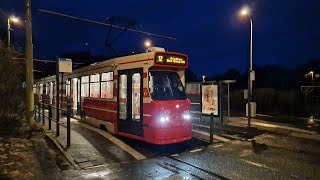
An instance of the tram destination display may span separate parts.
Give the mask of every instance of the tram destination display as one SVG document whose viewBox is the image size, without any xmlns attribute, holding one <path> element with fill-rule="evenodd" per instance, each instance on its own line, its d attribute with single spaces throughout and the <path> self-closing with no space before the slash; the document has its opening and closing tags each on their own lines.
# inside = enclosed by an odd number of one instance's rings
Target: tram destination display
<svg viewBox="0 0 320 180">
<path fill-rule="evenodd" d="M 155 63 L 158 64 L 166 65 L 181 66 L 185 66 L 187 63 L 187 56 L 171 54 L 169 54 L 159 53 L 155 55 Z"/>
</svg>

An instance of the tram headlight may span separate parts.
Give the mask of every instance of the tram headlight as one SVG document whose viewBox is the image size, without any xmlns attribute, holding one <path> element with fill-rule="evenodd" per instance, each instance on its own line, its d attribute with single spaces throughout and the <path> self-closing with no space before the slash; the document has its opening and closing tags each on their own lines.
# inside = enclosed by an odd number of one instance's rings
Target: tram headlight
<svg viewBox="0 0 320 180">
<path fill-rule="evenodd" d="M 187 113 L 183 115 L 183 118 L 186 120 L 190 120 L 191 117 L 189 113 Z"/>
<path fill-rule="evenodd" d="M 160 120 L 161 122 L 165 122 L 165 117 L 161 117 Z"/>
<path fill-rule="evenodd" d="M 169 121 L 169 117 L 167 116 L 164 116 L 160 117 L 160 120 L 162 123 L 167 122 Z"/>
</svg>

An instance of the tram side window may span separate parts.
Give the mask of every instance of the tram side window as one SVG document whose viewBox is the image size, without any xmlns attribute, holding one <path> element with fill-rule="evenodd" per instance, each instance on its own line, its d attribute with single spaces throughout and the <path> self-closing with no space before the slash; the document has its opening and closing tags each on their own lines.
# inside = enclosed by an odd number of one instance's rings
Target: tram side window
<svg viewBox="0 0 320 180">
<path fill-rule="evenodd" d="M 48 83 L 46 83 L 46 94 L 48 95 L 50 92 L 50 84 Z"/>
<path fill-rule="evenodd" d="M 132 77 L 132 120 L 135 121 L 140 121 L 140 99 L 141 75 L 138 73 L 134 73 Z"/>
<path fill-rule="evenodd" d="M 119 119 L 122 120 L 126 120 L 127 118 L 127 75 L 123 74 L 119 76 Z"/>
<path fill-rule="evenodd" d="M 82 77 L 81 78 L 81 97 L 89 97 L 89 76 L 84 76 Z"/>
<path fill-rule="evenodd" d="M 102 73 L 101 82 L 101 98 L 113 98 L 113 72 L 108 72 L 106 73 Z"/>
<path fill-rule="evenodd" d="M 70 81 L 69 78 L 66 82 L 66 96 L 70 96 L 70 91 L 71 93 L 70 89 L 71 89 Z"/>
<path fill-rule="evenodd" d="M 90 97 L 92 97 L 99 98 L 100 96 L 100 74 L 93 74 L 95 75 L 91 75 L 90 78 Z"/>
<path fill-rule="evenodd" d="M 39 84 L 39 93 L 40 95 L 43 94 L 43 84 Z"/>
<path fill-rule="evenodd" d="M 36 94 L 37 92 L 37 86 L 35 85 L 33 85 L 33 93 Z"/>
</svg>

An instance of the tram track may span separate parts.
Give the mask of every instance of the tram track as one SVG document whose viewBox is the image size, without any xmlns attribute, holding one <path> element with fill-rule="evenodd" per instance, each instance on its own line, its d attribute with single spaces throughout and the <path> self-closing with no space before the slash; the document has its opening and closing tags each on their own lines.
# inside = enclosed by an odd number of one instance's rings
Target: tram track
<svg viewBox="0 0 320 180">
<path fill-rule="evenodd" d="M 201 179 L 213 179 L 228 180 L 228 178 L 213 172 L 206 169 L 204 169 L 198 166 L 180 159 L 175 157 L 169 156 L 163 156 L 168 159 L 170 160 L 168 161 L 158 163 L 158 165 L 175 173 L 183 173 L 188 174 L 196 178 Z"/>
</svg>

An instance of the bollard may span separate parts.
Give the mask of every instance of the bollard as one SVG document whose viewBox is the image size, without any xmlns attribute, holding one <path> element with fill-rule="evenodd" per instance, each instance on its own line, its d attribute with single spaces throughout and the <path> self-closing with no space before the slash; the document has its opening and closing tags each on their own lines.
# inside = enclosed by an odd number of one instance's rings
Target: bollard
<svg viewBox="0 0 320 180">
<path fill-rule="evenodd" d="M 38 122 L 42 121 L 41 120 L 40 113 L 40 107 L 41 103 L 39 101 L 38 103 Z"/>
<path fill-rule="evenodd" d="M 49 107 L 49 130 L 51 130 L 51 126 L 52 112 L 52 108 L 50 104 L 49 103 L 48 109 Z"/>
<path fill-rule="evenodd" d="M 70 97 L 68 97 L 67 102 L 67 147 L 70 147 L 70 143 L 71 145 L 70 141 L 71 137 L 70 136 L 70 126 L 71 110 Z"/>
<path fill-rule="evenodd" d="M 45 104 L 42 104 L 42 123 L 44 126 L 45 122 Z"/>
<path fill-rule="evenodd" d="M 213 113 L 211 113 L 210 120 L 210 144 L 213 144 Z"/>
</svg>

